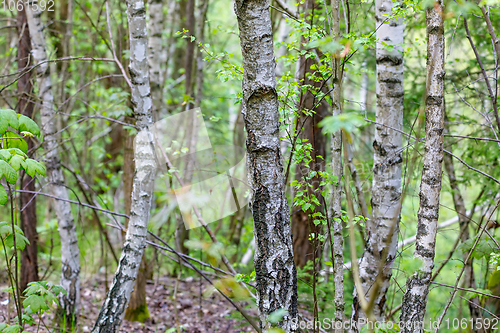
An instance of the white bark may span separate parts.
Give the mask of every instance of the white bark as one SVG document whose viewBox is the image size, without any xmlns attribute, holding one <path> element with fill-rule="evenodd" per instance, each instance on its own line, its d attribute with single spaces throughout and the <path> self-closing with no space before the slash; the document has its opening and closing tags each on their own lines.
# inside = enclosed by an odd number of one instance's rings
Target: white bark
<svg viewBox="0 0 500 333">
<path fill-rule="evenodd" d="M 328 212 L 329 218 L 333 225 L 333 243 L 334 251 L 333 265 L 334 285 L 335 293 L 334 297 L 335 311 L 335 322 L 343 322 L 345 309 L 344 290 L 343 263 L 343 229 L 341 217 L 341 201 L 342 191 L 341 187 L 342 169 L 342 143 L 341 130 L 332 135 L 331 140 L 331 159 L 333 176 L 337 176 L 337 181 L 332 187 L 332 201 Z M 342 74 L 341 65 L 342 60 L 337 52 L 333 57 L 333 69 L 334 73 L 332 98 L 333 96 L 333 115 L 339 115 L 341 111 Z M 340 0 L 333 0 L 331 16 L 332 18 L 332 30 L 333 38 L 338 41 L 341 37 L 340 26 Z M 341 332 L 344 330 L 336 328 L 334 332 Z M 336 323 L 335 327 L 344 327 Z"/>
<path fill-rule="evenodd" d="M 63 200 L 54 200 L 54 206 L 58 220 L 58 227 L 61 244 L 61 285 L 67 291 L 67 295 L 60 295 L 60 307 L 66 317 L 66 322 L 71 323 L 77 317 L 80 307 L 80 265 L 78 241 L 70 203 L 63 201 L 69 199 L 68 191 L 64 184 L 64 176 L 62 171 L 57 138 L 56 112 L 54 106 L 54 100 L 45 40 L 41 18 L 42 11 L 33 11 L 34 7 L 40 8 L 37 0 L 32 0 L 25 6 L 31 39 L 33 60 L 36 67 L 36 79 L 39 91 L 41 123 L 44 136 L 45 161 L 47 170 L 47 177 L 50 184 L 49 189 L 52 195 Z"/>
<path fill-rule="evenodd" d="M 407 280 L 407 289 L 403 297 L 401 321 L 407 323 L 421 323 L 424 318 L 431 276 L 434 264 L 436 233 L 439 214 L 439 204 L 442 176 L 444 117 L 444 79 L 445 75 L 444 52 L 443 2 L 440 0 L 427 9 L 427 69 L 426 126 L 425 149 L 420 194 L 420 207 L 418 213 L 418 219 L 417 236 L 414 257 L 422 262 L 421 268 Z M 413 332 L 423 332 L 423 328 L 405 325 L 402 329 L 402 333 Z"/>
<path fill-rule="evenodd" d="M 132 86 L 132 92 L 131 96 L 137 130 L 141 131 L 137 134 L 134 144 L 135 176 L 134 174 L 130 218 L 122 253 L 116 273 L 106 299 L 102 307 L 92 332 L 117 332 L 123 319 L 135 282 L 144 250 L 146 246 L 147 228 L 150 212 L 154 180 L 157 166 L 152 134 L 149 128 L 153 123 L 152 112 L 152 103 L 149 80 L 146 17 L 144 0 L 127 0 L 127 14 L 130 37 L 130 60 L 129 69 Z"/>
<path fill-rule="evenodd" d="M 392 273 L 392 264 L 396 255 L 397 245 L 397 235 L 400 218 L 401 176 L 402 154 L 403 104 L 404 97 L 403 80 L 403 23 L 402 18 L 384 23 L 388 15 L 392 15 L 393 0 L 375 0 L 376 10 L 377 44 L 376 52 L 377 70 L 377 79 L 376 86 L 377 94 L 376 125 L 375 129 L 373 177 L 372 192 L 372 220 L 367 222 L 367 237 L 365 249 L 360 265 L 360 276 L 367 300 L 369 302 L 372 290 L 376 291 L 373 307 L 373 314 L 378 321 L 383 321 L 386 296 Z M 354 294 L 352 320 L 366 319 L 366 314 L 361 310 L 357 293 L 355 288 Z M 386 261 L 381 271 L 380 266 L 382 260 Z M 388 50 L 386 46 L 392 46 L 393 50 Z"/>
<path fill-rule="evenodd" d="M 280 327 L 286 332 L 295 332 L 298 326 L 291 321 L 297 318 L 297 289 L 296 270 L 294 262 L 288 204 L 285 195 L 285 191 L 282 158 L 280 150 L 278 100 L 276 89 L 275 64 L 273 45 L 273 38 L 268 0 L 235 0 L 235 10 L 239 27 L 244 70 L 242 107 L 247 133 L 247 159 L 249 182 L 252 192 L 250 204 L 254 219 L 256 244 L 255 264 L 257 291 L 257 302 L 261 328 L 267 331 L 272 325 L 268 320 L 268 315 L 279 309 L 287 311 L 283 318 L 276 326 Z"/>
<path fill-rule="evenodd" d="M 149 22 L 148 26 L 149 34 L 149 41 L 148 45 L 149 49 L 149 69 L 151 89 L 151 93 L 156 114 L 160 114 L 163 106 L 162 93 L 162 85 L 164 81 L 163 75 L 161 67 L 163 50 L 162 38 L 162 34 L 164 26 L 163 13 L 163 0 L 149 0 L 149 5 L 148 9 L 149 13 Z"/>
</svg>

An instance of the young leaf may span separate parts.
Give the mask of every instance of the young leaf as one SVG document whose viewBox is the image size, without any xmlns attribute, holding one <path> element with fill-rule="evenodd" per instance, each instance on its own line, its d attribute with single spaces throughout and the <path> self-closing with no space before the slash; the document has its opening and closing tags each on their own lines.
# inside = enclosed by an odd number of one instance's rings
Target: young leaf
<svg viewBox="0 0 500 333">
<path fill-rule="evenodd" d="M 26 116 L 22 115 L 19 118 L 19 130 L 29 132 L 36 136 L 40 136 L 40 130 L 38 126 L 33 120 Z"/>
<path fill-rule="evenodd" d="M 11 225 L 7 222 L 3 222 L 5 221 L 1 222 L 0 223 L 0 235 L 7 234 L 9 234 L 12 230 Z"/>
<path fill-rule="evenodd" d="M 19 171 L 20 167 L 21 167 L 21 163 L 24 161 L 24 157 L 20 155 L 15 155 L 10 159 L 9 164 L 15 171 Z"/>
<path fill-rule="evenodd" d="M 28 146 L 26 142 L 22 137 L 15 133 L 10 131 L 8 131 L 3 135 L 4 139 L 3 138 L 2 141 L 4 147 L 13 148 L 17 148 L 21 150 L 22 152 L 26 153 L 28 150 Z"/>
<path fill-rule="evenodd" d="M 11 157 L 11 153 L 6 149 L 0 149 L 0 159 L 8 162 L 9 161 Z"/>
<path fill-rule="evenodd" d="M 2 184 L 0 184 L 0 205 L 4 205 L 6 204 L 8 200 L 8 196 L 7 193 Z"/>
<path fill-rule="evenodd" d="M 2 176 L 5 176 L 5 179 L 11 184 L 15 184 L 17 181 L 18 177 L 18 173 L 8 163 L 2 160 L 0 160 L 0 180 Z"/>
<path fill-rule="evenodd" d="M 37 295 L 31 295 L 23 301 L 23 306 L 26 307 L 30 307 L 32 311 L 36 313 L 40 310 L 48 310 L 49 308 L 45 301 L 44 297 Z"/>
<path fill-rule="evenodd" d="M 19 129 L 19 122 L 17 116 L 17 115 L 13 110 L 7 109 L 0 109 L 0 123 L 6 123 L 11 127 L 17 130 Z"/>
<path fill-rule="evenodd" d="M 20 325 L 16 324 L 16 325 L 9 326 L 3 329 L 2 333 L 18 333 L 19 331 L 22 327 Z"/>
</svg>

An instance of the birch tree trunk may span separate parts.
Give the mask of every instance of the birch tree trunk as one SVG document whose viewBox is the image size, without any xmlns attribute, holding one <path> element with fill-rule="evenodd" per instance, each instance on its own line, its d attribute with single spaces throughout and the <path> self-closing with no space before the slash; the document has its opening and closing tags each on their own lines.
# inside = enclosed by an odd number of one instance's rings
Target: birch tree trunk
<svg viewBox="0 0 500 333">
<path fill-rule="evenodd" d="M 149 23 L 148 27 L 149 33 L 149 41 L 148 45 L 149 49 L 149 68 L 151 89 L 151 93 L 156 116 L 160 115 L 163 107 L 162 88 L 164 80 L 161 66 L 163 50 L 162 39 L 162 34 L 164 26 L 163 13 L 163 0 L 149 0 Z"/>
<path fill-rule="evenodd" d="M 341 130 L 333 134 L 331 138 L 331 159 L 333 176 L 337 178 L 337 182 L 332 185 L 332 201 L 329 210 L 329 219 L 333 225 L 333 245 L 334 249 L 333 268 L 335 296 L 334 294 L 336 332 L 344 332 L 337 327 L 344 327 L 338 323 L 342 323 L 344 319 L 345 306 L 344 293 L 343 260 L 343 249 L 344 245 L 343 238 L 343 227 L 341 217 L 341 202 L 342 190 L 341 186 L 342 170 L 342 143 Z M 333 109 L 332 114 L 335 116 L 341 113 L 342 72 L 341 59 L 338 52 L 333 55 L 333 69 L 334 73 L 333 84 Z M 332 36 L 336 41 L 340 40 L 341 35 L 340 26 L 340 0 L 332 0 Z"/>
<path fill-rule="evenodd" d="M 280 322 L 274 325 L 282 328 L 285 332 L 297 332 L 297 326 L 294 322 L 298 315 L 297 304 L 297 283 L 292 244 L 292 236 L 289 221 L 289 209 L 285 194 L 282 158 L 280 150 L 278 101 L 275 72 L 276 66 L 273 47 L 273 38 L 268 0 L 235 0 L 235 11 L 238 21 L 244 70 L 242 111 L 247 132 L 247 159 L 249 184 L 252 189 L 250 204 L 255 226 L 254 231 L 257 245 L 254 260 L 255 264 L 257 291 L 257 303 L 259 310 L 260 327 L 265 331 L 273 326 L 268 319 L 269 314 L 279 309 L 287 311 Z"/>
<path fill-rule="evenodd" d="M 48 188 L 52 195 L 63 200 L 54 200 L 54 206 L 58 220 L 58 227 L 61 244 L 61 286 L 67 291 L 67 295 L 60 295 L 60 314 L 65 317 L 67 327 L 73 326 L 77 318 L 80 306 L 80 264 L 78 243 L 75 225 L 72 214 L 70 203 L 66 201 L 69 197 L 67 188 L 64 184 L 64 176 L 62 171 L 57 136 L 56 113 L 53 102 L 52 84 L 50 76 L 50 72 L 46 49 L 46 45 L 41 18 L 41 11 L 33 11 L 34 7 L 40 8 L 37 0 L 33 0 L 25 8 L 31 38 L 32 52 L 36 73 L 36 79 L 39 91 L 41 121 L 44 138 L 45 159 L 47 179 L 50 184 Z"/>
<path fill-rule="evenodd" d="M 158 120 L 161 117 L 163 104 L 162 97 L 162 91 L 163 77 L 161 69 L 162 39 L 163 23 L 163 0 L 149 0 L 148 7 L 149 20 L 148 25 L 149 38 L 148 45 L 149 54 L 148 59 L 152 101 L 154 108 L 154 113 L 153 117 Z M 146 286 L 148 275 L 150 268 L 147 261 L 146 254 L 143 255 L 137 275 L 136 281 L 125 315 L 125 320 L 143 322 L 149 318 L 150 316 L 146 300 Z M 127 186 L 124 194 L 127 198 L 125 206 L 125 214 L 130 215 L 131 205 L 131 199 L 133 176 L 135 169 L 134 160 L 125 162 L 129 164 L 126 168 L 128 172 L 124 173 L 124 178 L 127 177 Z M 124 149 L 133 148 L 133 137 L 131 136 L 124 140 L 130 145 Z M 133 151 L 128 157 L 133 159 Z"/>
<path fill-rule="evenodd" d="M 393 0 L 375 0 L 376 12 L 377 42 L 376 52 L 377 72 L 377 80 L 376 84 L 377 94 L 376 124 L 375 128 L 373 177 L 372 190 L 372 220 L 367 222 L 367 237 L 365 250 L 359 268 L 360 276 L 367 301 L 374 296 L 373 313 L 377 321 L 383 321 L 386 296 L 392 274 L 392 265 L 397 249 L 397 237 L 400 218 L 400 213 L 402 149 L 403 105 L 404 96 L 403 81 L 403 23 L 402 18 L 384 23 L 388 15 L 392 15 Z M 356 289 L 354 289 L 352 320 L 356 321 L 360 319 L 366 319 L 366 315 L 361 309 Z M 381 271 L 381 260 L 386 260 Z M 377 291 L 375 295 L 370 295 L 372 290 Z M 387 46 L 392 46 L 393 50 L 388 50 Z"/>
<path fill-rule="evenodd" d="M 39 281 L 38 268 L 38 253 L 37 249 L 38 237 L 36 228 L 37 222 L 36 207 L 36 195 L 29 193 L 21 193 L 20 198 L 20 207 L 27 205 L 20 213 L 21 227 L 26 237 L 30 242 L 21 253 L 21 265 L 20 290 L 22 291 L 26 289 L 28 282 Z M 22 70 L 32 65 L 31 56 L 31 42 L 25 10 L 23 9 L 17 12 L 17 24 L 18 40 L 17 59 L 18 69 Z M 32 71 L 29 72 L 20 77 L 17 83 L 18 97 L 17 112 L 26 116 L 32 118 L 35 104 L 30 96 L 32 93 Z M 35 192 L 35 183 L 34 179 L 24 172 L 21 172 L 21 189 Z M 28 148 L 33 156 L 32 150 L 35 146 L 33 138 L 27 138 Z"/>
<path fill-rule="evenodd" d="M 153 124 L 151 91 L 149 83 L 147 34 L 145 5 L 143 0 L 127 0 L 127 17 L 129 26 L 130 44 L 130 59 L 129 70 L 132 86 L 131 102 L 133 107 L 136 126 L 139 131 L 134 142 L 135 173 L 133 183 L 130 218 L 122 253 L 116 273 L 106 299 L 102 307 L 92 332 L 117 332 L 123 319 L 136 279 L 146 244 L 147 228 L 150 212 L 156 165 L 152 134 L 148 127 Z"/>
<path fill-rule="evenodd" d="M 436 233 L 439 214 L 439 204 L 442 176 L 444 120 L 444 79 L 445 75 L 444 54 L 444 47 L 443 2 L 440 0 L 427 9 L 427 67 L 426 108 L 425 112 L 426 124 L 425 150 L 420 191 L 420 205 L 418 213 L 418 223 L 414 257 L 422 262 L 421 268 L 412 276 L 408 278 L 406 291 L 403 297 L 402 306 L 401 321 L 411 325 L 402 326 L 402 332 L 423 332 L 423 327 L 417 327 L 423 322 L 432 271 L 434 264 Z"/>
</svg>

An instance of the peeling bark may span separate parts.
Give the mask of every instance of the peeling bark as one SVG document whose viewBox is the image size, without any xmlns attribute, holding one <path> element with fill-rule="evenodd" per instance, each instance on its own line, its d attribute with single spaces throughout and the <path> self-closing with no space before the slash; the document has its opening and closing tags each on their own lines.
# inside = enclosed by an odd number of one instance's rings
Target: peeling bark
<svg viewBox="0 0 500 333">
<path fill-rule="evenodd" d="M 131 207 L 130 218 L 122 253 L 116 273 L 106 299 L 102 307 L 92 332 L 117 332 L 123 319 L 137 276 L 141 261 L 146 245 L 147 229 L 150 213 L 152 194 L 157 165 L 154 150 L 152 134 L 149 129 L 153 122 L 152 112 L 153 108 L 149 80 L 146 17 L 145 5 L 143 0 L 128 0 L 127 5 L 127 16 L 129 25 L 130 43 L 130 60 L 129 69 L 132 85 L 131 103 L 133 107 L 136 126 L 139 131 L 134 142 L 134 152 L 135 170 L 131 200 Z"/>
<path fill-rule="evenodd" d="M 444 79 L 445 75 L 444 52 L 444 45 L 443 2 L 438 0 L 434 6 L 427 9 L 427 87 L 425 117 L 426 115 L 426 135 L 424 159 L 420 191 L 420 205 L 418 213 L 418 224 L 414 257 L 422 262 L 421 268 L 407 280 L 407 289 L 403 297 L 401 318 L 402 322 L 415 324 L 423 322 L 432 271 L 434 265 L 435 247 L 442 176 L 444 117 Z M 423 332 L 423 327 L 418 327 L 406 325 L 402 327 L 402 333 L 413 332 Z"/>
<path fill-rule="evenodd" d="M 247 159 L 249 182 L 252 192 L 250 207 L 254 218 L 255 236 L 257 245 L 254 259 L 256 275 L 257 301 L 261 329 L 266 330 L 273 326 L 268 320 L 268 315 L 280 308 L 288 311 L 276 326 L 280 327 L 286 332 L 297 332 L 297 326 L 292 320 L 297 318 L 297 283 L 292 244 L 292 236 L 289 221 L 289 209 L 285 194 L 282 158 L 280 150 L 278 101 L 275 72 L 276 66 L 273 47 L 273 39 L 268 0 L 235 0 L 235 11 L 238 21 L 244 70 L 242 111 L 247 132 Z"/>
<path fill-rule="evenodd" d="M 370 301 L 371 290 L 377 290 L 373 304 L 373 314 L 378 321 L 383 321 L 386 296 L 392 274 L 392 264 L 397 252 L 397 237 L 400 219 L 401 176 L 402 156 L 403 103 L 404 99 L 403 78 L 403 22 L 402 18 L 384 23 L 388 15 L 392 15 L 393 0 L 375 0 L 376 12 L 377 40 L 376 54 L 377 70 L 377 99 L 376 120 L 377 124 L 375 128 L 373 177 L 371 207 L 372 205 L 372 220 L 367 222 L 367 237 L 364 253 L 359 266 L 360 277 L 367 301 Z M 366 319 L 366 315 L 361 309 L 356 289 L 354 289 L 352 320 Z M 380 272 L 379 266 L 385 258 L 385 264 Z M 393 46 L 393 50 L 388 50 L 386 46 Z"/>
<path fill-rule="evenodd" d="M 61 280 L 61 286 L 67 291 L 67 295 L 60 295 L 60 310 L 65 318 L 68 328 L 76 322 L 80 306 L 80 265 L 78 241 L 70 203 L 62 200 L 69 199 L 68 190 L 64 184 L 64 176 L 62 170 L 57 136 L 56 113 L 53 100 L 52 85 L 46 48 L 46 44 L 41 17 L 42 12 L 32 10 L 39 1 L 33 0 L 25 7 L 31 40 L 33 61 L 36 66 L 36 78 L 39 91 L 41 121 L 44 137 L 45 161 L 50 192 L 53 196 L 63 199 L 54 201 L 54 206 L 58 220 L 58 227 L 61 244 L 61 265 L 62 269 Z"/>
</svg>

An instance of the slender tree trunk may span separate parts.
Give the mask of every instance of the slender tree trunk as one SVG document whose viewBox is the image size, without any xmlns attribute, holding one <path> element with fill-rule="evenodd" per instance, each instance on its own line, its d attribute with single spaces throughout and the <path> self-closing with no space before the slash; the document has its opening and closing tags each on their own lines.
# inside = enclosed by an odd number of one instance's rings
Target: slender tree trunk
<svg viewBox="0 0 500 333">
<path fill-rule="evenodd" d="M 49 190 L 55 197 L 63 199 L 54 201 L 54 206 L 58 220 L 58 227 L 61 244 L 61 263 L 62 269 L 61 284 L 68 293 L 60 297 L 61 314 L 65 316 L 66 324 L 68 328 L 75 324 L 80 306 L 80 271 L 79 250 L 76 230 L 70 204 L 64 200 L 69 198 L 68 191 L 64 183 L 64 177 L 61 166 L 57 137 L 56 114 L 53 101 L 52 85 L 46 49 L 46 45 L 41 18 L 41 11 L 33 11 L 38 1 L 34 0 L 29 6 L 25 6 L 32 46 L 32 55 L 36 66 L 37 81 L 41 103 L 40 111 L 42 128 L 44 135 L 45 158 L 49 185 Z"/>
<path fill-rule="evenodd" d="M 172 79 L 177 79 L 178 76 L 180 76 L 179 70 L 185 69 L 186 48 L 185 44 L 187 40 L 175 37 L 173 41 L 176 46 L 172 56 Z M 186 25 L 187 11 L 188 0 L 179 0 L 176 14 L 176 19 L 179 23 L 177 29 L 174 29 L 175 32 L 179 31 L 183 32 L 183 29 L 187 29 Z"/>
<path fill-rule="evenodd" d="M 454 206 L 458 217 L 461 234 L 461 242 L 463 243 L 469 239 L 469 218 L 466 211 L 464 200 L 461 194 L 455 172 L 452 156 L 448 154 L 444 154 L 443 158 L 444 166 L 448 175 L 449 180 L 452 193 Z M 477 287 L 475 281 L 472 258 L 467 262 L 464 274 L 464 284 L 466 288 L 474 289 Z M 477 296 L 473 298 L 468 303 L 471 318 L 476 322 L 476 320 L 482 320 L 481 311 L 479 304 L 479 299 Z M 447 124 L 448 119 L 445 113 L 445 129 L 448 133 L 449 129 Z M 477 324 L 474 328 L 474 332 L 482 332 L 485 330 L 477 329 Z M 463 255 L 464 261 L 467 260 L 468 254 L 466 251 Z M 451 146 L 447 149 L 451 151 Z"/>
<path fill-rule="evenodd" d="M 37 222 L 36 207 L 36 196 L 30 193 L 22 193 L 20 199 L 20 207 L 25 208 L 20 212 L 21 220 L 21 227 L 26 237 L 30 242 L 21 253 L 21 276 L 20 287 L 21 291 L 26 290 L 28 282 L 39 281 L 38 269 L 37 250 L 38 235 L 36 228 Z M 31 42 L 25 10 L 23 9 L 17 13 L 17 20 L 18 42 L 17 57 L 18 69 L 21 70 L 31 65 Z M 18 97 L 17 112 L 31 118 L 33 115 L 34 104 L 31 98 L 32 90 L 32 85 L 31 81 L 32 73 L 30 70 L 17 81 L 18 89 Z M 21 189 L 35 192 L 35 180 L 24 172 L 21 173 Z M 30 156 L 33 155 L 34 141 L 30 138 L 27 139 Z"/>
<path fill-rule="evenodd" d="M 185 62 L 184 66 L 185 70 L 185 89 L 186 95 L 192 97 L 193 87 L 193 68 L 195 56 L 195 52 L 196 41 L 191 41 L 190 37 L 185 40 L 187 41 L 185 57 Z M 196 24 L 195 19 L 195 0 L 187 0 L 186 15 L 186 25 L 185 29 L 188 30 L 187 35 L 190 36 L 194 36 L 196 32 L 195 31 Z M 187 104 L 190 105 L 190 103 Z"/>
<path fill-rule="evenodd" d="M 273 42 L 268 0 L 235 0 L 235 11 L 238 21 L 244 69 L 243 88 L 243 112 L 247 134 L 247 155 L 249 184 L 253 191 L 250 205 L 254 219 L 256 243 L 255 264 L 257 291 L 257 302 L 261 329 L 266 330 L 272 326 L 268 319 L 269 315 L 280 308 L 287 311 L 280 322 L 274 325 L 282 328 L 285 332 L 295 332 L 297 327 L 292 320 L 297 318 L 297 283 L 292 244 L 292 236 L 289 221 L 289 210 L 285 192 L 282 158 L 280 149 L 278 101 L 275 72 L 276 65 L 274 57 Z"/>
<path fill-rule="evenodd" d="M 377 124 L 375 128 L 373 177 L 372 194 L 372 220 L 367 222 L 367 239 L 364 254 L 360 263 L 360 276 L 367 300 L 369 302 L 372 290 L 377 291 L 373 305 L 373 314 L 378 321 L 383 321 L 386 296 L 392 274 L 392 265 L 397 249 L 397 237 L 400 218 L 400 213 L 402 149 L 403 105 L 404 96 L 403 81 L 403 25 L 402 18 L 384 23 L 388 15 L 392 15 L 393 0 L 376 0 L 375 4 L 376 8 L 377 44 L 376 54 L 377 68 L 377 101 L 376 118 Z M 361 309 L 356 289 L 354 289 L 353 311 L 352 320 L 365 319 L 366 315 Z M 381 271 L 379 269 L 381 262 L 384 258 L 386 262 Z M 386 46 L 392 46 L 393 50 L 388 50 Z"/>
<path fill-rule="evenodd" d="M 444 58 L 444 47 L 443 2 L 440 0 L 427 9 L 427 76 L 426 99 L 426 127 L 425 148 L 420 193 L 420 207 L 418 213 L 418 223 L 414 257 L 422 262 L 421 268 L 407 280 L 407 288 L 403 298 L 402 306 L 401 321 L 407 323 L 419 323 L 423 322 L 432 271 L 434 265 L 435 245 L 439 212 L 439 204 L 442 176 L 444 117 L 444 79 L 445 75 Z M 423 332 L 423 328 L 403 326 L 401 332 Z"/>
<path fill-rule="evenodd" d="M 154 117 L 158 119 L 163 104 L 162 97 L 162 89 L 163 79 L 161 69 L 162 37 L 163 27 L 163 0 L 150 0 L 148 9 L 149 15 L 149 22 L 148 26 L 149 38 L 148 46 L 149 54 L 148 60 L 151 90 L 151 95 L 154 107 Z M 134 289 L 130 297 L 130 300 L 124 317 L 126 320 L 143 322 L 149 318 L 150 316 L 146 300 L 146 289 L 148 270 L 148 263 L 145 252 L 142 257 Z M 127 199 L 125 207 L 125 214 L 129 215 L 131 208 L 132 183 L 135 166 L 133 159 L 133 135 L 126 139 L 127 149 L 132 150 L 132 154 L 127 154 L 128 160 L 126 163 L 130 163 L 124 176 L 127 178 L 127 186 L 124 194 Z"/>
<path fill-rule="evenodd" d="M 164 29 L 163 8 L 163 0 L 149 0 L 149 22 L 148 26 L 149 34 L 149 69 L 150 75 L 151 93 L 155 110 L 156 117 L 161 114 L 161 111 L 163 107 L 163 96 L 162 91 L 164 79 L 161 66 L 163 50 L 162 35 Z"/>
<path fill-rule="evenodd" d="M 133 107 L 136 126 L 139 131 L 135 139 L 134 151 L 135 169 L 131 199 L 131 207 L 130 218 L 123 250 L 117 270 L 107 297 L 102 307 L 92 332 L 117 332 L 123 319 L 135 283 L 146 244 L 147 228 L 149 219 L 156 166 L 156 161 L 153 143 L 153 136 L 148 127 L 153 124 L 151 91 L 149 81 L 146 15 L 144 0 L 127 0 L 127 14 L 130 37 L 130 60 L 129 69 L 132 85 L 131 103 Z"/>
<path fill-rule="evenodd" d="M 130 301 L 126 310 L 125 317 L 126 320 L 143 322 L 151 317 L 147 306 L 146 297 L 146 284 L 147 280 L 148 264 L 145 252 L 142 257 L 135 285 L 130 297 Z M 131 135 L 126 132 L 124 152 L 124 171 L 123 175 L 124 179 L 124 210 L 125 214 L 130 216 L 132 201 L 133 182 L 135 169 L 133 143 L 136 136 L 135 135 Z M 129 223 L 128 219 L 124 225 L 128 228 Z M 133 123 L 134 119 L 130 118 L 127 122 Z"/>
<path fill-rule="evenodd" d="M 344 318 L 345 305 L 344 294 L 343 259 L 343 227 L 341 217 L 341 203 L 342 189 L 341 185 L 342 171 L 342 145 L 341 130 L 333 134 L 331 138 L 331 152 L 332 174 L 338 179 L 332 186 L 332 201 L 328 212 L 330 220 L 333 226 L 333 253 L 333 264 L 334 286 L 335 292 L 334 298 L 335 310 L 335 322 L 343 322 Z M 342 68 L 341 64 L 342 60 L 338 52 L 333 55 L 333 108 L 332 112 L 334 116 L 341 114 L 342 96 Z M 331 13 L 332 21 L 332 36 L 336 41 L 340 40 L 341 35 L 340 26 L 340 0 L 333 0 Z M 342 332 L 342 329 L 336 329 L 335 332 Z M 341 325 L 335 327 L 344 327 Z"/>
<path fill-rule="evenodd" d="M 202 0 L 199 6 L 199 16 L 196 25 L 197 38 L 198 46 L 196 58 L 196 78 L 195 82 L 196 86 L 195 101 L 195 107 L 200 107 L 203 96 L 204 69 L 203 50 L 200 44 L 203 45 L 205 38 L 204 32 L 205 30 L 205 24 L 208 8 L 209 0 Z"/>
</svg>

